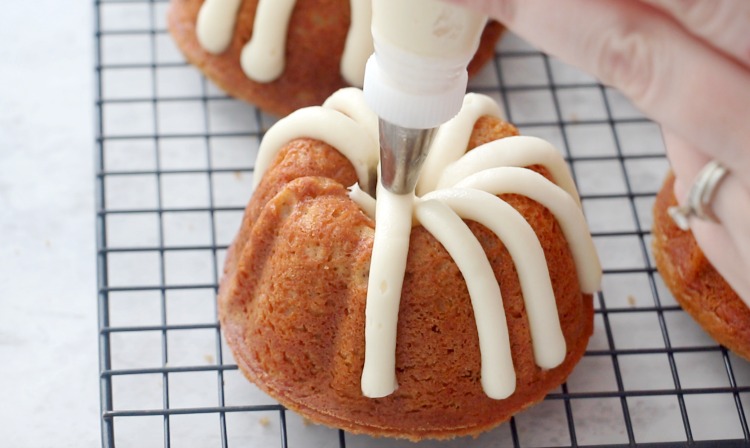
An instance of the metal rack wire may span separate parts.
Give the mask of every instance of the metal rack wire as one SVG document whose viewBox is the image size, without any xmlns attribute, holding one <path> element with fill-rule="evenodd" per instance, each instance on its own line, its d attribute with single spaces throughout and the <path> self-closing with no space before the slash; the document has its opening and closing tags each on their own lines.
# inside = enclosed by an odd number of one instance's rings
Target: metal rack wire
<svg viewBox="0 0 750 448">
<path fill-rule="evenodd" d="M 373 439 L 308 424 L 245 382 L 222 342 L 214 300 L 224 253 L 238 225 L 250 190 L 253 150 L 273 119 L 221 93 L 181 59 L 163 25 L 167 0 L 97 0 L 95 6 L 97 153 L 96 165 L 99 327 L 102 446 L 185 446 L 394 446 L 400 442 Z M 750 366 L 710 340 L 677 306 L 655 270 L 650 253 L 650 208 L 667 166 L 658 129 L 617 93 L 508 35 L 499 46 L 494 62 L 473 81 L 470 88 L 496 97 L 522 133 L 544 137 L 563 150 L 573 172 L 605 269 L 603 290 L 596 298 L 596 330 L 585 356 L 566 384 L 549 394 L 545 401 L 477 439 L 425 443 L 430 446 L 726 446 L 750 445 L 747 410 L 750 406 Z"/>
</svg>

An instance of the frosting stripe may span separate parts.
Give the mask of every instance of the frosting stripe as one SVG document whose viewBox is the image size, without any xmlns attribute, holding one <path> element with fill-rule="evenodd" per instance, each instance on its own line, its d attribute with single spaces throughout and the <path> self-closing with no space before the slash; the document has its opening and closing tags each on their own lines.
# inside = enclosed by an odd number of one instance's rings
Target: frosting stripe
<svg viewBox="0 0 750 448">
<path fill-rule="evenodd" d="M 197 19 L 196 30 L 196 34 L 199 44 L 207 51 L 213 54 L 219 54 L 226 50 L 230 44 L 234 30 L 238 10 L 242 0 L 206 0 L 201 7 Z"/>
<path fill-rule="evenodd" d="M 372 7 L 371 0 L 350 0 L 350 19 L 351 23 L 347 36 L 341 62 L 341 73 L 346 82 L 351 85 L 361 87 L 363 84 L 366 61 L 374 51 L 373 40 L 371 32 L 372 12 Z"/>
<path fill-rule="evenodd" d="M 502 118 L 502 113 L 497 103 L 485 95 L 469 93 L 464 98 L 462 109 L 455 117 L 440 127 L 435 136 L 429 153 L 424 163 L 421 175 L 418 181 L 416 190 L 418 197 L 435 189 L 438 183 L 440 175 L 446 167 L 463 156 L 466 152 L 473 128 L 477 120 L 483 116 L 491 116 Z"/>
<path fill-rule="evenodd" d="M 286 40 L 289 22 L 296 0 L 259 0 L 254 21 L 252 38 L 242 50 L 240 57 L 240 63 L 243 70 L 249 78 L 259 82 L 271 82 L 280 76 L 284 71 L 286 51 Z"/>
<path fill-rule="evenodd" d="M 277 122 L 265 135 L 260 145 L 253 176 L 253 187 L 257 188 L 260 180 L 278 152 L 283 146 L 298 138 L 310 138 L 322 141 L 335 148 L 351 161 L 358 176 L 359 182 L 365 191 L 369 191 L 374 181 L 375 174 L 372 168 L 377 165 L 379 152 L 378 146 L 361 126 L 342 113 L 334 110 L 321 107 L 310 107 L 298 110 Z"/>
<path fill-rule="evenodd" d="M 274 82 L 285 70 L 286 45 L 291 15 L 297 0 L 258 0 L 251 40 L 244 45 L 240 55 L 240 65 L 247 78 L 260 83 Z M 361 87 L 363 85 L 365 65 L 368 58 L 374 51 L 371 31 L 372 11 L 371 0 L 350 0 L 350 24 L 341 58 L 340 69 L 341 75 L 348 84 Z M 219 54 L 225 51 L 231 43 L 239 10 L 242 0 L 205 0 L 199 11 L 196 26 L 196 34 L 200 46 L 209 53 Z"/>
<path fill-rule="evenodd" d="M 474 149 L 446 168 L 441 177 L 437 187 L 444 188 L 453 186 L 461 180 L 480 171 L 493 167 L 510 166 L 525 167 L 537 164 L 541 165 L 548 169 L 555 183 L 568 193 L 580 205 L 580 200 L 573 180 L 566 163 L 556 148 L 546 141 L 536 137 L 524 136 L 511 136 L 487 143 Z"/>
<path fill-rule="evenodd" d="M 329 97 L 323 104 L 323 107 L 336 110 L 346 115 L 359 124 L 369 133 L 374 142 L 379 142 L 378 125 L 378 117 L 367 104 L 362 90 L 351 87 L 340 89 Z"/>
<path fill-rule="evenodd" d="M 516 377 L 512 359 L 506 318 L 503 307 L 500 289 L 491 266 L 481 246 L 467 225 L 445 204 L 432 200 L 425 200 L 418 203 L 415 210 L 418 219 L 422 224 L 445 248 L 456 263 L 466 282 L 475 316 L 478 335 L 481 360 L 481 384 L 486 394 L 492 399 L 505 399 L 515 391 Z"/>
<path fill-rule="evenodd" d="M 376 208 L 376 200 L 371 196 L 360 188 L 359 184 L 356 183 L 348 188 L 349 192 L 348 195 L 350 199 L 354 201 L 365 214 L 372 219 L 375 220 Z"/>
<path fill-rule="evenodd" d="M 379 181 L 377 192 L 376 215 L 378 223 L 374 237 L 365 311 L 365 357 L 361 383 L 363 395 L 374 398 L 390 395 L 396 388 L 396 347 L 398 312 L 409 247 L 412 219 L 412 210 L 414 206 L 413 195 L 399 195 L 389 192 Z"/>
<path fill-rule="evenodd" d="M 480 190 L 496 195 L 507 193 L 519 194 L 527 197 L 539 203 L 548 209 L 555 217 L 559 224 L 570 247 L 575 263 L 581 289 L 583 292 L 592 294 L 599 290 L 602 274 L 601 266 L 585 219 L 581 210 L 570 195 L 540 174 L 528 169 L 516 167 L 500 167 L 481 171 L 466 178 L 456 184 L 456 188 L 468 188 Z"/>
<path fill-rule="evenodd" d="M 426 195 L 424 199 L 439 199 L 463 218 L 475 221 L 485 226 L 498 236 L 509 251 L 517 270 L 526 309 L 533 345 L 535 361 L 538 366 L 547 369 L 555 368 L 564 360 L 566 353 L 566 346 L 557 311 L 557 307 L 544 253 L 534 231 L 520 213 L 511 206 L 492 194 L 478 190 L 453 188 L 453 189 L 436 191 Z"/>
</svg>

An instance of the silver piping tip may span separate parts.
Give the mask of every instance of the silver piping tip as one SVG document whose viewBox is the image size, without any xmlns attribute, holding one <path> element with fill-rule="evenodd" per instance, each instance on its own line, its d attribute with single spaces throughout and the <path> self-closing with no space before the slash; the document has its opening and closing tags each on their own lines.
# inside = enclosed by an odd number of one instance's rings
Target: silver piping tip
<svg viewBox="0 0 750 448">
<path fill-rule="evenodd" d="M 407 194 L 414 191 L 424 161 L 437 128 L 421 129 L 414 129 L 401 127 L 379 118 L 380 157 L 381 169 L 381 181 L 384 187 L 395 194 Z"/>
</svg>

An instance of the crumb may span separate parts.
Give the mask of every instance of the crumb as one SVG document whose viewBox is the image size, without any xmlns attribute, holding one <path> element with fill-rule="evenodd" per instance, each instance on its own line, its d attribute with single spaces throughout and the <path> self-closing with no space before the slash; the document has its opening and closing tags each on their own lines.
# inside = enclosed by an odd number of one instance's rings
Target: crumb
<svg viewBox="0 0 750 448">
<path fill-rule="evenodd" d="M 313 423 L 308 419 L 303 417 L 302 420 L 303 425 L 306 427 L 311 425 Z"/>
<path fill-rule="evenodd" d="M 573 123 L 577 123 L 579 121 L 579 117 L 577 113 L 571 113 L 570 116 L 569 121 Z"/>
<path fill-rule="evenodd" d="M 631 307 L 635 307 L 637 303 L 637 302 L 636 298 L 632 295 L 628 295 L 627 297 L 627 301 L 628 303 Z"/>
<path fill-rule="evenodd" d="M 261 417 L 259 420 L 259 424 L 264 427 L 268 427 L 270 425 L 270 421 L 268 417 Z"/>
<path fill-rule="evenodd" d="M 238 181 L 242 179 L 242 172 L 238 170 L 235 170 L 233 173 L 234 176 L 237 181 L 238 179 Z"/>
<path fill-rule="evenodd" d="M 214 357 L 210 354 L 205 354 L 204 356 L 204 360 L 209 364 L 214 364 Z"/>
</svg>

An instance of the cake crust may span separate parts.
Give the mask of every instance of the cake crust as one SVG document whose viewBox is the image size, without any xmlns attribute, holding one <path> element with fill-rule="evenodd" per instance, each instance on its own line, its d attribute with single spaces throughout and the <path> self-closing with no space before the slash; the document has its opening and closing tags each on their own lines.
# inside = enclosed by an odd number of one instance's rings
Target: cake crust
<svg viewBox="0 0 750 448">
<path fill-rule="evenodd" d="M 674 185 L 674 176 L 670 172 L 658 194 L 654 205 L 653 242 L 654 256 L 658 270 L 680 306 L 715 340 L 745 359 L 750 361 L 750 309 L 711 264 L 701 250 L 691 232 L 680 230 L 668 214 L 667 209 L 677 204 L 673 189 Z"/>
<path fill-rule="evenodd" d="M 244 0 L 241 4 L 231 44 L 224 52 L 218 55 L 210 54 L 201 47 L 196 36 L 197 17 L 204 0 L 170 0 L 167 19 L 168 28 L 177 46 L 189 62 L 198 68 L 220 88 L 230 95 L 256 105 L 264 111 L 279 116 L 284 116 L 302 107 L 322 104 L 330 94 L 348 85 L 340 73 L 340 64 L 349 24 L 349 6 L 346 0 L 297 0 L 290 21 L 286 49 L 286 65 L 283 74 L 276 80 L 266 83 L 255 82 L 247 77 L 240 66 L 240 56 L 242 49 L 252 36 L 253 26 L 258 0 Z M 482 35 L 479 48 L 468 68 L 470 76 L 475 73 L 494 56 L 494 47 L 504 28 L 500 24 L 494 21 L 488 23 Z"/>
<path fill-rule="evenodd" d="M 353 432 L 415 440 L 475 435 L 508 420 L 514 414 L 543 399 L 547 392 L 562 383 L 582 356 L 593 329 L 593 296 L 581 293 L 571 252 L 557 221 L 547 209 L 524 196 L 509 194 L 500 196 L 528 220 L 540 240 L 547 260 L 567 350 L 565 361 L 555 369 L 543 370 L 535 363 L 524 302 L 514 263 L 502 242 L 485 227 L 474 222 L 467 222 L 488 256 L 502 293 L 517 380 L 515 393 L 501 401 L 487 397 L 480 383 L 480 360 L 477 331 L 469 295 L 461 273 L 445 249 L 420 225 L 412 230 L 399 314 L 396 354 L 398 389 L 388 397 L 373 399 L 362 396 L 360 381 L 364 359 L 364 312 L 374 224 L 347 195 L 346 186 L 356 183 L 356 175 L 348 161 L 331 146 L 315 140 L 303 139 L 292 142 L 279 152 L 247 207 L 242 227 L 229 251 L 218 298 L 222 330 L 241 370 L 251 382 L 286 406 L 311 420 Z M 497 119 L 483 116 L 476 124 L 468 147 L 517 133 L 513 127 Z M 549 177 L 544 167 L 534 166 L 536 170 Z"/>
</svg>

